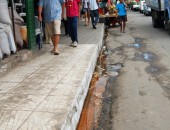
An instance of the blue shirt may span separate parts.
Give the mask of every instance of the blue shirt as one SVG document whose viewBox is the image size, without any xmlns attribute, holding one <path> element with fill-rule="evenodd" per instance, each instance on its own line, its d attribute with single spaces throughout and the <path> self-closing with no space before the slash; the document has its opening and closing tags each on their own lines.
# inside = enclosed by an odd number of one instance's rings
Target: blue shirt
<svg viewBox="0 0 170 130">
<path fill-rule="evenodd" d="M 55 20 L 59 20 L 61 19 L 62 9 L 62 3 L 64 3 L 64 0 L 39 0 L 38 6 L 44 7 L 43 8 L 43 17 L 45 22 L 50 22 Z"/>
<path fill-rule="evenodd" d="M 126 9 L 124 3 L 120 3 L 116 5 L 116 8 L 118 11 L 119 16 L 125 16 L 126 14 Z"/>
</svg>

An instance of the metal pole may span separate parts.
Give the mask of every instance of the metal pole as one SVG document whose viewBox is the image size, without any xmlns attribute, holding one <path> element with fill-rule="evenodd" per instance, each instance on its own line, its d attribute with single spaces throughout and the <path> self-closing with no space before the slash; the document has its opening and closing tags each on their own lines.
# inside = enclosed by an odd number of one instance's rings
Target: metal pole
<svg viewBox="0 0 170 130">
<path fill-rule="evenodd" d="M 14 11 L 13 13 L 14 5 L 13 7 L 14 3 L 13 5 L 13 0 L 10 0 L 11 9 L 12 19 L 13 31 L 14 38 L 15 44 L 16 46 L 16 40 L 15 33 L 15 29 L 14 16 Z"/>
</svg>

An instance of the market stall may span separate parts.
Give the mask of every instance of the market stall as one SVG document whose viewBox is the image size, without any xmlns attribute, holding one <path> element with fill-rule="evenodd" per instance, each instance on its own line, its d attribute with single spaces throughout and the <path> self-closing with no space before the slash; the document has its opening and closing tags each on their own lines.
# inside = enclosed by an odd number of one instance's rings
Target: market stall
<svg viewBox="0 0 170 130">
<path fill-rule="evenodd" d="M 0 47 L 0 59 L 3 59 L 4 57 L 8 57 L 12 54 L 23 49 L 29 49 L 33 50 L 33 49 L 37 48 L 37 42 L 40 50 L 40 43 L 42 39 L 41 34 L 42 34 L 42 30 L 40 28 L 39 24 L 36 23 L 40 22 L 36 19 L 35 12 L 35 1 L 37 0 L 0 0 Z"/>
<path fill-rule="evenodd" d="M 110 27 L 111 26 L 115 26 L 115 25 L 118 21 L 118 14 L 116 8 L 116 6 L 110 1 L 109 1 L 106 3 L 101 1 L 99 5 L 99 15 L 100 21 L 104 22 L 105 24 L 105 25 Z"/>
</svg>

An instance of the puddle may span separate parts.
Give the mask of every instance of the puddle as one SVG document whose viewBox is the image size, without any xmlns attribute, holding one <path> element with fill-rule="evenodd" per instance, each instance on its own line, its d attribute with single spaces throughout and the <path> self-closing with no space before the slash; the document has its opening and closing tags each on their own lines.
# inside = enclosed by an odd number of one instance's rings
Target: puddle
<svg viewBox="0 0 170 130">
<path fill-rule="evenodd" d="M 112 73 L 115 72 L 119 72 L 122 67 L 124 66 L 123 63 L 114 63 L 116 64 L 111 64 L 107 65 L 107 68 L 108 72 Z"/>
<path fill-rule="evenodd" d="M 138 48 L 136 49 L 141 48 L 142 44 L 140 43 L 142 43 L 142 39 L 140 38 L 135 38 L 135 43 L 128 44 L 127 46 L 129 47 Z"/>
<path fill-rule="evenodd" d="M 155 60 L 157 56 L 155 56 L 157 55 L 151 52 L 144 52 L 146 53 L 138 52 L 140 53 L 135 53 L 135 58 L 131 59 L 135 61 L 142 61 L 151 62 Z"/>
<path fill-rule="evenodd" d="M 153 61 L 154 59 L 154 54 L 149 52 L 145 52 L 147 53 L 143 53 L 143 57 L 145 61 Z"/>
<path fill-rule="evenodd" d="M 141 44 L 139 43 L 135 43 L 133 44 L 128 44 L 128 47 L 140 48 L 141 46 Z"/>
</svg>

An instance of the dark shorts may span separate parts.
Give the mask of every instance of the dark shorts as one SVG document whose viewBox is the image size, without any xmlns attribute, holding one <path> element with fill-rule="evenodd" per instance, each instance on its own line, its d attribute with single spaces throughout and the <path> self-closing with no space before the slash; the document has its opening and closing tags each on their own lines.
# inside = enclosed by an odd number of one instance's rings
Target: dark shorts
<svg viewBox="0 0 170 130">
<path fill-rule="evenodd" d="M 126 22 L 127 20 L 127 16 L 126 15 L 124 16 L 119 16 L 119 21 L 122 22 Z"/>
<path fill-rule="evenodd" d="M 88 8 L 83 8 L 84 12 L 87 12 L 88 10 Z"/>
</svg>

